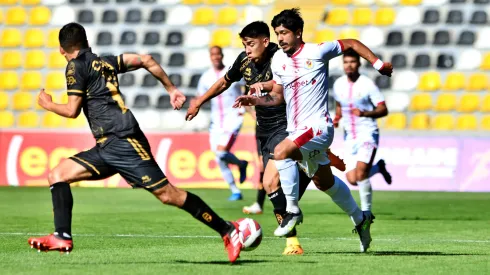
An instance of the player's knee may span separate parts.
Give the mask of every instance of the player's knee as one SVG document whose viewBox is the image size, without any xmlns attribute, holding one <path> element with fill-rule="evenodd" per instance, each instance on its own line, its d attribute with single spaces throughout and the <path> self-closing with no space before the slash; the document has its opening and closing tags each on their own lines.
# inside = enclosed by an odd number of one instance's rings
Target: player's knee
<svg viewBox="0 0 490 275">
<path fill-rule="evenodd" d="M 287 158 L 287 153 L 284 147 L 279 145 L 275 147 L 274 152 L 274 160 L 283 160 Z"/>
<path fill-rule="evenodd" d="M 368 178 L 368 171 L 365 169 L 356 169 L 356 181 L 360 181 L 364 180 Z"/>
<path fill-rule="evenodd" d="M 352 185 L 356 186 L 357 184 L 357 177 L 356 172 L 352 171 L 351 171 L 347 173 L 346 176 L 347 181 Z"/>
<path fill-rule="evenodd" d="M 66 173 L 63 172 L 61 168 L 56 167 L 48 173 L 48 181 L 49 185 L 52 185 L 59 182 L 67 182 Z"/>
<path fill-rule="evenodd" d="M 179 189 L 169 183 L 163 187 L 153 191 L 153 194 L 164 204 L 177 206 L 179 207 L 183 205 L 185 198 L 185 191 Z"/>
</svg>

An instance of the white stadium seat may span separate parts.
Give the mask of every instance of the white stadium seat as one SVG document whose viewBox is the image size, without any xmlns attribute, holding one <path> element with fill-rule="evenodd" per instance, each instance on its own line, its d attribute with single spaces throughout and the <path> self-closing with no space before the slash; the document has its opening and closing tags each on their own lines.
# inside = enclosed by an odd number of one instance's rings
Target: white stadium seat
<svg viewBox="0 0 490 275">
<path fill-rule="evenodd" d="M 475 46 L 476 48 L 481 49 L 490 49 L 490 38 L 489 40 L 490 34 L 490 27 L 484 27 L 486 28 L 481 28 L 478 32 L 477 36 L 477 40 Z"/>
<path fill-rule="evenodd" d="M 263 11 L 261 8 L 252 6 L 247 6 L 244 10 L 244 15 L 242 20 L 239 20 L 239 23 L 243 25 L 245 25 L 255 21 L 264 21 L 264 18 Z"/>
<path fill-rule="evenodd" d="M 157 0 L 159 6 L 160 5 L 175 5 L 180 3 L 182 1 L 180 0 Z"/>
<path fill-rule="evenodd" d="M 208 47 L 210 40 L 211 35 L 209 30 L 205 28 L 201 27 L 198 27 L 190 29 L 186 36 L 185 45 L 186 47 L 193 48 L 199 48 Z"/>
<path fill-rule="evenodd" d="M 185 122 L 184 127 L 185 130 L 198 131 L 208 130 L 210 123 L 210 113 L 204 110 L 199 112 L 198 116 L 196 116 L 193 120 Z"/>
<path fill-rule="evenodd" d="M 449 2 L 448 0 L 423 0 L 422 4 L 423 6 L 427 6 L 440 7 Z"/>
<path fill-rule="evenodd" d="M 481 55 L 480 51 L 479 51 L 475 49 L 468 49 L 459 54 L 458 59 L 456 65 L 456 69 L 459 70 L 473 70 L 478 68 L 481 63 L 482 59 L 482 55 Z"/>
<path fill-rule="evenodd" d="M 385 35 L 384 33 L 380 28 L 376 27 L 368 27 L 363 30 L 361 34 L 361 41 L 366 45 L 369 47 L 375 48 L 380 46 L 384 44 L 386 42 L 384 41 Z"/>
<path fill-rule="evenodd" d="M 416 73 L 412 71 L 402 71 L 394 74 L 393 78 L 393 84 L 392 86 L 394 91 L 409 92 L 415 90 L 418 84 L 418 77 Z"/>
<path fill-rule="evenodd" d="M 54 7 L 53 15 L 51 21 L 51 25 L 57 26 L 61 26 L 71 22 L 75 22 L 76 20 L 75 12 L 73 8 L 69 6 L 59 6 L 55 8 Z"/>
<path fill-rule="evenodd" d="M 135 116 L 138 122 L 142 129 L 142 130 L 146 130 L 157 129 L 161 126 L 161 112 L 153 109 L 143 110 L 142 111 L 136 110 L 133 109 L 132 112 Z"/>
<path fill-rule="evenodd" d="M 402 7 L 404 8 L 400 8 L 396 17 L 395 22 L 394 24 L 400 26 L 410 26 L 420 24 L 422 16 L 421 13 L 420 8 L 414 7 Z"/>
<path fill-rule="evenodd" d="M 184 127 L 186 122 L 185 119 L 185 111 L 180 111 L 173 110 L 169 111 L 166 111 L 160 112 L 161 122 L 161 128 L 169 130 L 183 130 Z"/>
<path fill-rule="evenodd" d="M 399 92 L 389 91 L 382 94 L 384 95 L 386 104 L 389 111 L 394 113 L 397 112 L 402 112 L 406 111 L 410 103 L 410 97 L 408 93 L 404 92 Z"/>
<path fill-rule="evenodd" d="M 43 0 L 41 1 L 42 5 L 47 6 L 58 6 L 64 4 L 68 2 L 67 0 Z"/>
<path fill-rule="evenodd" d="M 165 22 L 169 25 L 179 25 L 181 25 L 179 26 L 191 24 L 190 23 L 192 19 L 192 9 L 188 6 L 177 6 L 168 11 L 168 15 L 167 22 Z"/>
<path fill-rule="evenodd" d="M 208 69 L 211 65 L 209 57 L 209 50 L 206 48 L 207 49 L 197 50 L 187 53 L 186 58 L 187 62 L 186 67 L 190 69 Z"/>
</svg>

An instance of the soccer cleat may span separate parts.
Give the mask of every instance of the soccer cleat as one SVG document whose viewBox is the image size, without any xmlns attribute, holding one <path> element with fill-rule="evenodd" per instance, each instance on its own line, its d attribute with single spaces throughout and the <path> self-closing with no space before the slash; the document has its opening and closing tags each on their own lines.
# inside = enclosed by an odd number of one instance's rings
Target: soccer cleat
<svg viewBox="0 0 490 275">
<path fill-rule="evenodd" d="M 363 221 L 353 229 L 353 233 L 358 233 L 358 234 L 360 238 L 360 252 L 366 252 L 369 247 L 372 240 L 370 232 L 370 227 L 372 223 L 374 223 L 375 216 L 369 211 L 363 211 Z"/>
<path fill-rule="evenodd" d="M 293 231 L 295 227 L 303 222 L 303 216 L 302 212 L 298 213 L 295 213 L 287 212 L 284 216 L 282 220 L 280 225 L 278 226 L 274 232 L 274 235 L 279 237 L 283 237 L 287 235 L 292 231 Z"/>
<path fill-rule="evenodd" d="M 287 245 L 285 249 L 282 254 L 285 255 L 302 255 L 304 254 L 304 250 L 302 249 L 301 245 Z"/>
<path fill-rule="evenodd" d="M 29 238 L 28 243 L 32 249 L 36 249 L 40 252 L 57 251 L 68 254 L 73 250 L 73 240 L 65 240 L 57 237 L 53 234 L 45 236 L 36 238 L 37 237 Z"/>
<path fill-rule="evenodd" d="M 230 201 L 235 201 L 242 200 L 243 198 L 242 194 L 240 193 L 234 193 L 227 199 Z"/>
<path fill-rule="evenodd" d="M 346 166 L 343 160 L 341 159 L 336 155 L 331 152 L 330 149 L 327 149 L 327 154 L 332 166 L 343 172 L 346 170 Z"/>
<path fill-rule="evenodd" d="M 246 179 L 247 175 L 247 173 L 248 161 L 242 161 L 242 165 L 239 168 L 240 174 L 240 178 L 239 180 L 240 184 L 244 183 Z"/>
<path fill-rule="evenodd" d="M 228 233 L 222 237 L 226 249 L 228 253 L 228 257 L 230 262 L 235 262 L 239 256 L 242 248 L 242 245 L 240 241 L 239 234 L 238 224 L 235 222 L 230 222 L 228 223 L 232 225 L 232 227 Z"/>
<path fill-rule="evenodd" d="M 242 208 L 244 209 L 242 210 L 244 214 L 262 214 L 263 212 L 262 207 L 261 209 L 260 205 L 256 202 L 250 206 L 246 206 Z"/>
<path fill-rule="evenodd" d="M 389 186 L 392 182 L 392 178 L 391 174 L 387 171 L 386 166 L 386 164 L 384 160 L 382 159 L 380 159 L 377 164 L 379 168 L 379 170 L 387 184 L 389 184 Z"/>
</svg>

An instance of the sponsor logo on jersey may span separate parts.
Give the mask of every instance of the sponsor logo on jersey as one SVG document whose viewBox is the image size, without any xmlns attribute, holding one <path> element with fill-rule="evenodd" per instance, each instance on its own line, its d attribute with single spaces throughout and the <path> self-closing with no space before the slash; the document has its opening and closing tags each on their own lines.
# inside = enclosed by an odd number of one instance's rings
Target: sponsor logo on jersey
<svg viewBox="0 0 490 275">
<path fill-rule="evenodd" d="M 308 69 L 312 69 L 313 68 L 313 64 L 311 60 L 307 60 L 306 63 L 306 68 Z"/>
</svg>

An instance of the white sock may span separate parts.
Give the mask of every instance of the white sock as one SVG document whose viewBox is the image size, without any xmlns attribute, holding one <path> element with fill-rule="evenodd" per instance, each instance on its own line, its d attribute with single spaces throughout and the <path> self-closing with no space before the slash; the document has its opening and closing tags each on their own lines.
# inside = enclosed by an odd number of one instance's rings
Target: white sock
<svg viewBox="0 0 490 275">
<path fill-rule="evenodd" d="M 372 189 L 371 184 L 369 180 L 369 178 L 366 179 L 361 181 L 356 182 L 359 188 L 359 192 L 361 204 L 361 207 L 362 211 L 371 211 L 372 199 Z"/>
<path fill-rule="evenodd" d="M 233 194 L 237 193 L 241 193 L 240 189 L 235 185 L 234 178 L 232 173 L 228 166 L 228 164 L 223 160 L 219 158 L 216 159 L 222 173 L 224 179 L 229 185 L 230 189 Z"/>
<path fill-rule="evenodd" d="M 376 164 L 372 166 L 369 172 L 369 176 L 367 177 L 371 177 L 376 174 L 380 172 L 380 170 L 378 164 Z"/>
<path fill-rule="evenodd" d="M 342 180 L 335 176 L 334 175 L 335 180 L 334 185 L 329 189 L 324 192 L 329 195 L 332 199 L 334 203 L 338 205 L 347 215 L 349 215 L 354 224 L 356 225 L 360 224 L 363 220 L 363 214 L 362 212 L 353 198 L 349 188 L 347 186 Z"/>
<path fill-rule="evenodd" d="M 287 204 L 286 211 L 293 213 L 299 213 L 300 211 L 298 204 L 299 190 L 299 173 L 296 164 L 296 162 L 291 159 L 287 159 L 283 160 L 276 160 L 275 163 L 277 169 L 279 173 L 281 185 L 286 198 Z"/>
</svg>

